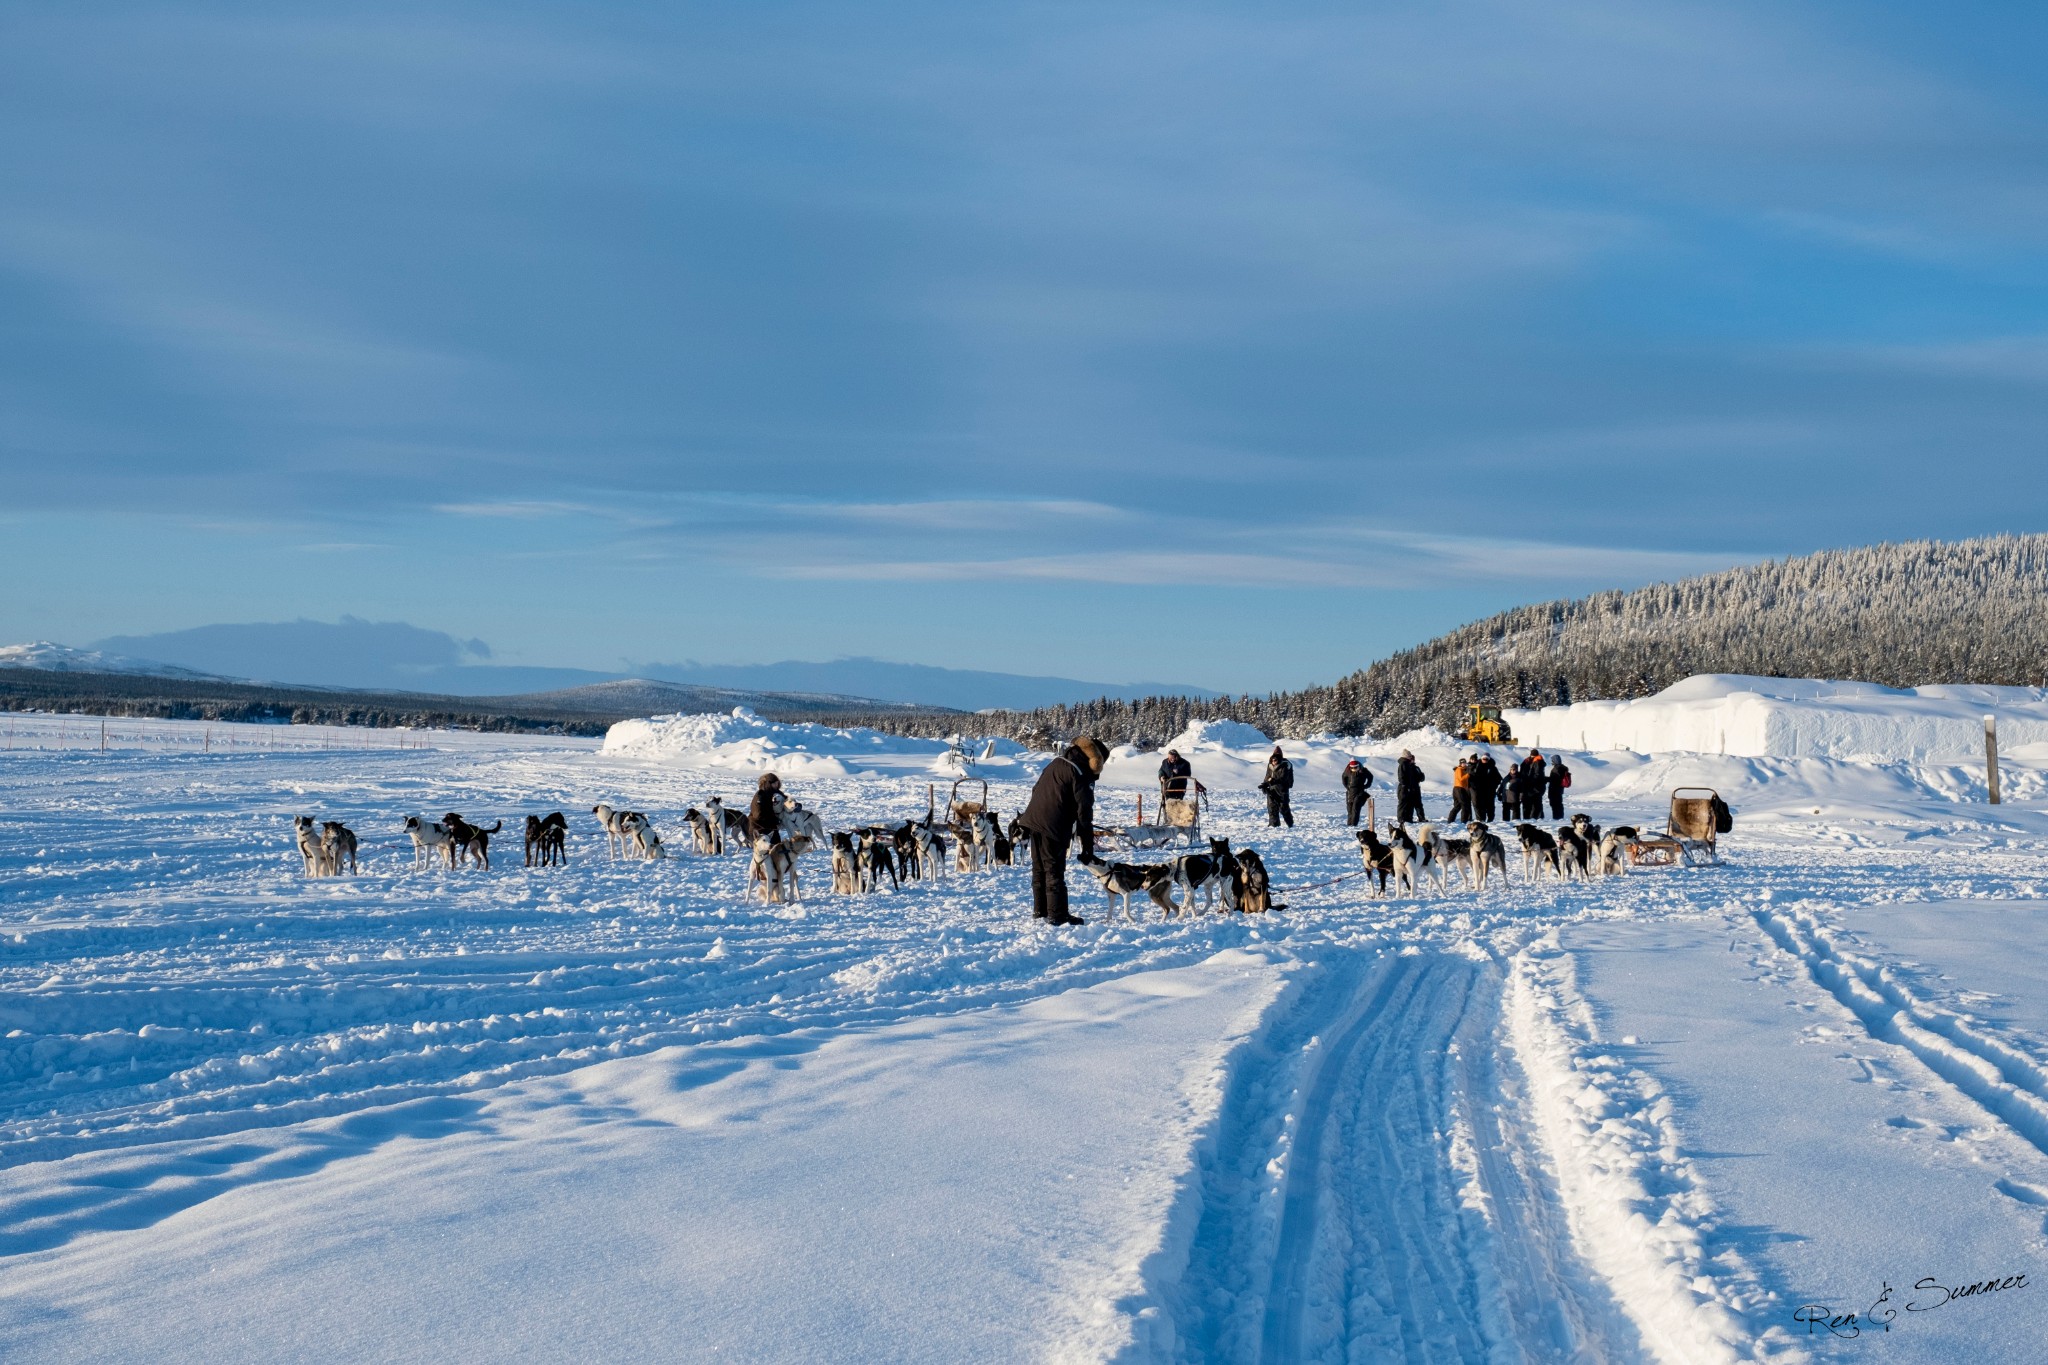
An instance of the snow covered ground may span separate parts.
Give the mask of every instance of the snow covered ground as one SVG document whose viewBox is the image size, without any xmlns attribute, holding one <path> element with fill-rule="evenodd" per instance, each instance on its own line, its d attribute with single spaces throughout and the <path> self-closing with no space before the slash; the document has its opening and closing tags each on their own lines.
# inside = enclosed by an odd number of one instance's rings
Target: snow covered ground
<svg viewBox="0 0 2048 1365">
<path fill-rule="evenodd" d="M 610 1359 L 1356 1361 L 2034 1360 L 2048 1323 L 2048 944 L 2037 928 L 2048 886 L 2048 771 L 2023 757 L 1994 809 L 1966 754 L 1867 763 L 1808 753 L 1572 753 L 1574 805 L 1604 823 L 1658 824 L 1672 785 L 1715 785 L 1738 810 L 1722 867 L 1385 900 L 1366 895 L 1333 791 L 1346 742 L 1286 745 L 1304 763 L 1295 831 L 1269 832 L 1254 784 L 1269 744 L 1223 726 L 1181 740 L 1211 794 L 1210 828 L 1267 856 L 1285 912 L 1113 922 L 1075 874 L 1081 930 L 1033 927 L 1025 870 L 1003 868 L 860 898 L 833 898 L 813 860 L 800 906 L 748 904 L 741 860 L 684 856 L 680 812 L 716 793 L 737 802 L 769 766 L 833 826 L 918 814 L 960 771 L 946 746 L 728 717 L 638 723 L 597 744 L 509 737 L 112 722 L 132 742 L 79 747 L 79 718 L 19 718 L 0 783 L 0 1360 Z M 414 868 L 401 817 L 450 811 L 507 823 L 489 871 Z M 349 822 L 365 841 L 362 876 L 306 881 L 288 833 L 296 813 Z M 603 799 L 649 811 L 678 851 L 664 862 L 613 863 L 587 811 Z M 568 867 L 526 870 L 513 825 L 555 808 L 572 818 Z M 1384 780 L 1400 747 L 1418 752 L 1437 813 L 1454 745 L 1426 733 L 1360 748 Z M 1017 810 L 1039 758 L 967 743 L 1000 808 Z M 1131 818 L 1157 758 L 1120 749 L 1104 781 L 1104 824 Z"/>
</svg>

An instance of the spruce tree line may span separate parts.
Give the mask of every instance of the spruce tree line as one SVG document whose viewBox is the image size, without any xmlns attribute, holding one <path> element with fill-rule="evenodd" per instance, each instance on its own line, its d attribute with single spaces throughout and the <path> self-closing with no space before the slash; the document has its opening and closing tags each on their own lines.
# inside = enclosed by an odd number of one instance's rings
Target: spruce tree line
<svg viewBox="0 0 2048 1365">
<path fill-rule="evenodd" d="M 1258 697 L 1109 699 L 1016 712 L 833 715 L 814 719 L 918 735 L 996 734 L 1040 744 L 1088 732 L 1113 743 L 1161 744 L 1197 719 L 1234 719 L 1287 739 L 1322 733 L 1390 737 L 1425 724 L 1458 725 L 1472 702 L 1522 707 L 1647 696 L 1693 674 L 1722 673 L 1857 680 L 1904 687 L 1941 682 L 2048 686 L 2048 535 L 2027 534 L 1952 542 L 1920 541 L 1827 551 L 1629 591 L 1613 591 L 1512 609 L 1401 652 L 1327 685 Z"/>
</svg>

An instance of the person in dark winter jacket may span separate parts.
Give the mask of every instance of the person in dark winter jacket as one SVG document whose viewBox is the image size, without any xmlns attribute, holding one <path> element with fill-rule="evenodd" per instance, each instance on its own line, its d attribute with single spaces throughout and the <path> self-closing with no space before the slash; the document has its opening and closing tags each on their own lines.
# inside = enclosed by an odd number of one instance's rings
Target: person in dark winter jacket
<svg viewBox="0 0 2048 1365">
<path fill-rule="evenodd" d="M 1571 784 L 1571 774 L 1560 756 L 1553 756 L 1545 781 L 1548 793 L 1551 817 L 1560 820 L 1564 818 L 1564 794 Z"/>
<path fill-rule="evenodd" d="M 777 799 L 781 794 L 780 778 L 771 772 L 761 774 L 749 811 L 749 821 L 755 840 L 766 839 L 772 844 L 780 841 L 780 814 Z"/>
<path fill-rule="evenodd" d="M 1291 829 L 1294 823 L 1291 811 L 1291 789 L 1294 782 L 1293 766 L 1284 756 L 1280 747 L 1276 745 L 1269 758 L 1264 779 L 1260 785 L 1267 798 L 1269 825 L 1277 828 L 1283 821 Z"/>
<path fill-rule="evenodd" d="M 1174 749 L 1169 749 L 1159 768 L 1162 800 L 1185 800 L 1192 776 L 1191 764 Z"/>
<path fill-rule="evenodd" d="M 1397 769 L 1397 819 L 1402 823 L 1426 821 L 1421 792 L 1423 775 L 1411 751 L 1402 751 Z"/>
<path fill-rule="evenodd" d="M 1502 777 L 1491 755 L 1487 754 L 1479 757 L 1470 777 L 1476 819 L 1491 824 L 1495 819 L 1495 804 L 1502 782 Z"/>
<path fill-rule="evenodd" d="M 1374 776 L 1357 757 L 1352 757 L 1341 774 L 1346 804 L 1346 825 L 1357 826 L 1369 791 L 1374 781 Z"/>
<path fill-rule="evenodd" d="M 1523 777 L 1523 820 L 1533 820 L 1541 817 L 1543 797 L 1546 779 L 1545 760 L 1540 751 L 1532 748 L 1520 766 Z"/>
<path fill-rule="evenodd" d="M 1034 916 L 1054 925 L 1086 923 L 1069 912 L 1065 873 L 1070 841 L 1077 839 L 1080 845 L 1079 860 L 1085 865 L 1095 863 L 1093 813 L 1095 785 L 1108 755 L 1099 741 L 1084 735 L 1048 764 L 1038 778 L 1029 801 L 1016 822 L 1033 835 L 1031 866 Z"/>
<path fill-rule="evenodd" d="M 1520 764 L 1510 763 L 1502 781 L 1501 792 L 1501 820 L 1505 823 L 1511 823 L 1522 819 L 1522 797 L 1524 781 Z"/>
</svg>

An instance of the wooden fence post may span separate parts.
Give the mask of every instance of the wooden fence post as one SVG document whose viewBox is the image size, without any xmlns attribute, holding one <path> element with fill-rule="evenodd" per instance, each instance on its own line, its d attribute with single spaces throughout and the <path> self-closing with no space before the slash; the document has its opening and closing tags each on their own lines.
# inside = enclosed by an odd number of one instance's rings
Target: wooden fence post
<svg viewBox="0 0 2048 1365">
<path fill-rule="evenodd" d="M 1989 804 L 2001 804 L 2000 783 L 1997 755 L 1997 744 L 1995 726 L 1995 716 L 1987 714 L 1984 718 L 1986 763 Z"/>
</svg>

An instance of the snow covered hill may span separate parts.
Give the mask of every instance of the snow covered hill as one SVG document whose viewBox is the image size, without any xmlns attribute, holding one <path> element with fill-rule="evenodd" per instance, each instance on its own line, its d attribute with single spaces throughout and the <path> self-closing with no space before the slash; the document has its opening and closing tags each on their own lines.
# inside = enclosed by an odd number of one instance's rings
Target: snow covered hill
<svg viewBox="0 0 2048 1365">
<path fill-rule="evenodd" d="M 46 641 L 0 646 L 0 668 L 19 668 L 61 672 L 133 674 L 194 679 L 223 680 L 220 676 L 160 662 L 93 650 L 83 650 Z"/>
</svg>

